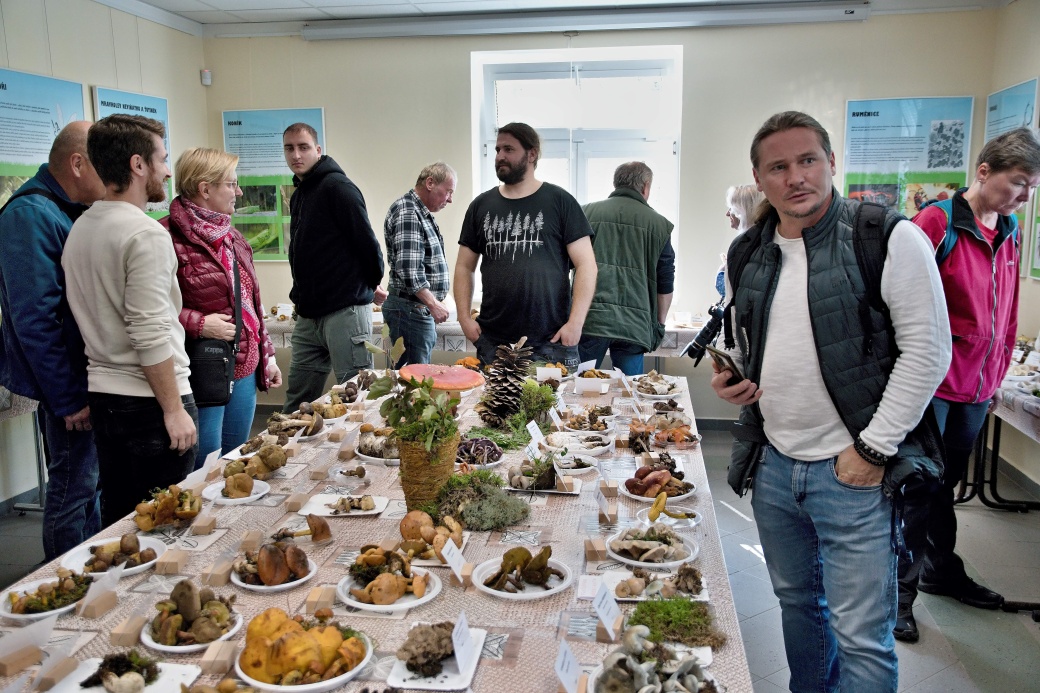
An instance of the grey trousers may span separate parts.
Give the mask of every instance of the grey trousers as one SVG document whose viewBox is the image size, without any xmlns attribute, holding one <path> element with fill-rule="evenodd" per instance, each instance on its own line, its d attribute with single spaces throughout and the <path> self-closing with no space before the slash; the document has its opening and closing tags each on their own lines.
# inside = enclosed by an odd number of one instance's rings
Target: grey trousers
<svg viewBox="0 0 1040 693">
<path fill-rule="evenodd" d="M 347 307 L 316 319 L 297 317 L 292 339 L 292 353 L 287 384 L 286 399 L 282 412 L 290 413 L 298 409 L 300 403 L 314 400 L 323 395 L 329 371 L 333 370 L 337 382 L 341 383 L 357 374 L 360 369 L 373 367 L 372 355 L 367 351 L 364 342 L 370 339 L 372 324 L 371 306 L 367 305 Z"/>
</svg>

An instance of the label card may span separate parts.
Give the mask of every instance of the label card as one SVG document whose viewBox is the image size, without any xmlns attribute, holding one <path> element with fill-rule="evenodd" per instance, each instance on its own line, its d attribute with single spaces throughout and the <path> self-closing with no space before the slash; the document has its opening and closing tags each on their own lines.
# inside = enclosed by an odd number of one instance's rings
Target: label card
<svg viewBox="0 0 1040 693">
<path fill-rule="evenodd" d="M 567 693 L 577 693 L 579 680 L 582 672 L 579 664 L 568 644 L 565 639 L 561 639 L 559 653 L 556 659 L 554 667 L 556 674 Z"/>
<path fill-rule="evenodd" d="M 563 429 L 564 425 L 562 420 L 556 408 L 552 408 L 549 412 L 550 417 L 553 424 L 557 429 Z"/>
<path fill-rule="evenodd" d="M 597 468 L 600 476 L 603 481 L 608 482 L 610 481 L 604 463 L 603 459 L 597 459 Z"/>
<path fill-rule="evenodd" d="M 536 367 L 536 378 L 537 382 L 541 383 L 548 379 L 553 379 L 558 382 L 562 380 L 562 370 L 557 367 Z"/>
<path fill-rule="evenodd" d="M 1031 351 L 1026 357 L 1024 363 L 1031 366 L 1040 366 L 1040 351 Z"/>
<path fill-rule="evenodd" d="M 621 381 L 624 388 L 629 394 L 634 394 L 631 386 L 626 375 L 617 368 L 615 368 L 615 372 L 619 375 Z"/>
<path fill-rule="evenodd" d="M 296 443 L 298 444 L 304 432 L 305 428 L 300 428 L 292 437 L 290 440 L 291 443 Z"/>
<path fill-rule="evenodd" d="M 466 671 L 472 657 L 476 655 L 473 646 L 469 626 L 464 612 L 460 612 L 456 621 L 455 627 L 452 633 L 452 637 L 457 664 L 460 671 Z"/>
<path fill-rule="evenodd" d="M 602 394 L 606 392 L 605 385 L 608 389 L 610 381 L 598 378 L 586 378 L 578 376 L 574 382 L 575 394 L 581 394 L 587 392 Z"/>
<path fill-rule="evenodd" d="M 455 545 L 454 541 L 449 539 L 445 544 L 441 551 L 447 563 L 460 582 L 464 582 L 462 573 L 465 560 L 459 548 Z"/>
<path fill-rule="evenodd" d="M 595 492 L 595 499 L 603 516 L 609 516 L 609 503 L 607 499 L 603 494 L 601 488 L 597 484 Z"/>
<path fill-rule="evenodd" d="M 614 633 L 614 625 L 621 613 L 620 609 L 614 596 L 603 580 L 600 580 L 600 584 L 593 602 L 594 608 L 602 624 L 613 640 L 618 635 Z"/>
<path fill-rule="evenodd" d="M 207 455 L 204 462 L 203 469 L 209 470 L 213 468 L 220 456 L 220 447 Z"/>
<path fill-rule="evenodd" d="M 595 368 L 595 359 L 583 362 L 578 365 L 576 372 L 579 375 L 585 371 Z"/>
<path fill-rule="evenodd" d="M 533 461 L 540 458 L 539 452 L 536 443 L 532 442 L 525 447 L 525 453 L 529 460 Z"/>
<path fill-rule="evenodd" d="M 537 443 L 544 440 L 545 436 L 541 431 L 537 423 L 533 421 L 529 421 L 525 427 L 531 436 L 532 443 Z"/>
</svg>

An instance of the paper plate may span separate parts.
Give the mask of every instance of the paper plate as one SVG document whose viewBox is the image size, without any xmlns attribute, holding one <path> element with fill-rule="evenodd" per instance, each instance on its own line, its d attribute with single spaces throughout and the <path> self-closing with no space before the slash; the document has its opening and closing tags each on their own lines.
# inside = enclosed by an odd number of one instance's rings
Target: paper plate
<svg viewBox="0 0 1040 693">
<path fill-rule="evenodd" d="M 155 641 L 151 633 L 151 619 L 143 625 L 140 634 L 140 642 L 149 648 L 156 651 L 175 654 L 184 654 L 202 651 L 208 648 L 210 643 L 173 646 L 163 645 Z M 230 639 L 241 629 L 244 622 L 243 615 L 236 613 L 232 613 L 233 624 L 229 631 L 213 642 L 222 641 Z"/>
<path fill-rule="evenodd" d="M 654 596 L 648 596 L 644 593 L 638 596 L 620 597 L 615 594 L 615 589 L 620 582 L 634 576 L 631 572 L 623 571 L 608 571 L 600 574 L 600 578 L 618 602 L 635 602 L 652 600 L 660 597 Z M 708 594 L 706 588 L 702 588 L 701 592 L 695 595 L 690 595 L 684 592 L 677 592 L 677 596 L 682 596 L 687 598 L 691 601 L 708 601 Z"/>
<path fill-rule="evenodd" d="M 397 658 L 386 682 L 389 686 L 411 690 L 458 691 L 467 689 L 473 679 L 487 633 L 485 629 L 469 628 L 473 651 L 465 670 L 460 671 L 455 655 L 442 660 L 442 672 L 434 676 L 422 676 L 407 669 L 406 663 Z"/>
<path fill-rule="evenodd" d="M 336 513 L 326 505 L 332 503 L 343 496 L 343 494 L 316 494 L 298 511 L 299 515 L 313 514 L 318 516 L 339 518 L 360 517 L 380 514 L 385 510 L 389 502 L 389 498 L 381 496 L 371 496 L 376 508 L 367 511 L 353 510 L 348 513 Z M 351 498 L 360 496 L 347 496 Z"/>
<path fill-rule="evenodd" d="M 180 693 L 182 684 L 189 687 L 198 677 L 201 673 L 201 667 L 194 665 L 160 662 L 157 664 L 159 671 L 159 675 L 155 682 L 147 686 L 148 693 Z M 84 688 L 80 686 L 80 682 L 85 680 L 96 672 L 102 660 L 98 658 L 91 658 L 82 661 L 72 673 L 66 676 L 49 690 L 53 693 L 107 693 L 105 688 L 101 685 Z"/>
<path fill-rule="evenodd" d="M 539 443 L 546 450 L 557 452 L 566 448 L 569 454 L 578 454 L 587 455 L 595 457 L 602 455 L 610 450 L 611 444 L 611 436 L 597 433 L 553 433 Z M 583 443 L 575 438 L 568 438 L 564 436 L 601 436 L 601 439 L 604 444 L 600 446 L 592 448 L 585 447 Z M 566 441 L 564 445 L 557 446 L 549 443 L 549 438 L 556 436 L 555 442 Z"/>
<path fill-rule="evenodd" d="M 83 572 L 85 564 L 91 556 L 90 547 L 102 545 L 118 541 L 118 537 L 106 540 L 98 540 L 85 543 L 67 552 L 61 559 L 60 563 L 62 567 L 77 572 Z M 141 549 L 153 548 L 156 553 L 156 559 L 132 568 L 123 569 L 122 578 L 138 574 L 150 569 L 167 550 L 167 545 L 161 540 L 154 537 L 139 535 L 138 538 Z M 95 576 L 100 576 L 105 573 L 88 573 Z"/>
<path fill-rule="evenodd" d="M 211 501 L 218 505 L 237 505 L 250 503 L 266 495 L 270 490 L 270 485 L 264 481 L 258 480 L 254 480 L 254 484 L 252 490 L 251 495 L 243 498 L 225 498 L 221 493 L 225 486 L 225 482 L 221 481 L 210 485 L 203 489 L 202 496 L 205 500 Z"/>
<path fill-rule="evenodd" d="M 619 537 L 626 530 L 622 530 L 608 539 L 606 543 L 606 552 L 612 558 L 627 565 L 645 568 L 649 570 L 660 571 L 678 567 L 684 563 L 694 560 L 697 556 L 699 552 L 699 546 L 696 541 L 688 537 L 682 537 L 683 544 L 689 553 L 687 557 L 681 559 L 665 562 L 643 562 L 623 556 L 613 551 L 610 546 L 611 542 Z"/>
<path fill-rule="evenodd" d="M 645 497 L 634 494 L 628 491 L 623 482 L 618 484 L 618 490 L 620 494 L 628 498 L 641 502 L 651 504 L 655 501 L 655 497 Z M 681 501 L 691 498 L 697 493 L 696 485 L 692 482 L 688 481 L 684 483 L 689 483 L 693 485 L 693 489 L 684 494 L 668 498 L 668 502 Z"/>
<path fill-rule="evenodd" d="M 596 461 L 592 456 L 582 453 L 583 454 L 567 455 L 562 459 L 579 459 L 590 466 L 579 468 L 565 468 L 560 466 L 558 459 L 556 466 L 557 473 L 568 476 L 574 476 L 583 475 L 589 472 L 594 472 L 598 469 Z"/>
<path fill-rule="evenodd" d="M 350 574 L 341 579 L 336 588 L 338 598 L 346 605 L 365 611 L 386 611 L 395 612 L 402 611 L 417 607 L 432 601 L 440 592 L 442 588 L 442 583 L 439 577 L 430 571 L 418 570 L 418 574 L 426 574 L 430 577 L 424 597 L 418 598 L 412 593 L 408 593 L 392 604 L 386 605 L 367 604 L 359 601 L 353 597 L 349 590 L 356 584 Z"/>
<path fill-rule="evenodd" d="M 345 673 L 327 680 L 311 684 L 284 686 L 259 682 L 246 675 L 241 669 L 238 656 L 235 659 L 235 672 L 247 685 L 257 689 L 274 693 L 321 693 L 336 689 L 357 676 L 362 672 L 373 657 L 374 651 L 371 641 L 363 632 L 359 634 L 367 650 L 365 657 L 356 667 Z"/>
<path fill-rule="evenodd" d="M 309 441 L 314 440 L 323 435 L 331 428 L 323 418 L 323 425 L 322 429 L 318 432 L 312 435 L 308 436 L 301 436 L 298 440 L 301 442 L 305 442 Z M 290 436 L 290 441 L 292 440 L 292 436 Z M 337 419 L 338 421 L 343 419 Z"/>
<path fill-rule="evenodd" d="M 601 664 L 592 671 L 589 676 L 589 690 L 596 690 L 599 677 L 603 671 L 603 665 Z M 701 660 L 700 664 L 702 668 L 707 666 L 712 662 L 711 651 L 711 647 L 707 648 L 687 648 L 691 651 L 696 651 L 699 656 L 702 650 L 707 650 L 709 655 L 706 663 L 702 657 L 697 657 Z M 704 670 L 705 678 L 715 684 L 716 690 L 725 690 L 725 688 L 721 687 L 717 680 L 710 671 Z M 673 645 L 668 643 L 670 647 Z"/>
<path fill-rule="evenodd" d="M 309 571 L 307 575 L 300 579 L 278 585 L 267 586 L 267 585 L 255 585 L 244 583 L 233 569 L 230 576 L 232 583 L 241 588 L 249 591 L 261 593 L 275 593 L 294 589 L 313 579 L 316 574 L 317 569 L 317 565 L 312 559 L 308 558 L 308 565 Z"/>
<path fill-rule="evenodd" d="M 355 453 L 358 458 L 365 462 L 372 463 L 382 464 L 386 466 L 393 466 L 395 467 L 400 465 L 400 458 L 381 458 L 373 457 L 360 453 L 359 449 L 355 447 Z"/>
<path fill-rule="evenodd" d="M 547 589 L 541 586 L 525 584 L 523 592 L 514 593 L 498 591 L 484 585 L 484 581 L 496 573 L 500 569 L 502 558 L 496 558 L 482 563 L 473 570 L 472 577 L 473 585 L 480 591 L 500 599 L 516 601 L 529 601 L 547 598 L 564 591 L 570 587 L 573 581 L 573 572 L 568 566 L 550 557 L 548 564 L 565 574 L 563 580 Z M 558 577 L 552 577 L 549 582 L 558 581 Z"/>
<path fill-rule="evenodd" d="M 58 577 L 47 579 L 41 579 L 21 584 L 4 591 L 0 597 L 0 616 L 15 621 L 29 622 L 43 619 L 56 614 L 63 614 L 71 611 L 78 605 L 79 600 L 62 607 L 40 613 L 22 614 L 14 614 L 11 610 L 12 606 L 9 596 L 13 593 L 22 595 L 34 592 L 41 584 L 58 582 Z"/>
</svg>

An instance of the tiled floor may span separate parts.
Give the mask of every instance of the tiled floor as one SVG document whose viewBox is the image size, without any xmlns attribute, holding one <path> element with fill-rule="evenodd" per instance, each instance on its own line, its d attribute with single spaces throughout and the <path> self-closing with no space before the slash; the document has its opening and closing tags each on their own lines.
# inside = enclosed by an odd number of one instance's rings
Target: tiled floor
<svg viewBox="0 0 1040 693">
<path fill-rule="evenodd" d="M 922 594 L 914 612 L 921 632 L 921 640 L 913 645 L 897 644 L 900 663 L 900 690 L 909 693 L 970 693 L 974 692 L 1013 693 L 1040 690 L 1040 625 L 1031 621 L 1028 615 L 977 610 L 946 598 Z M 786 690 L 789 676 L 783 644 L 779 607 L 770 587 L 748 498 L 738 498 L 725 483 L 730 437 L 728 433 L 704 431 L 703 449 L 743 638 L 756 693 L 769 693 Z M 973 576 L 1012 600 L 1040 600 L 1040 513 L 1018 514 L 987 509 L 976 500 L 959 507 L 959 551 Z M 40 538 L 42 519 L 39 513 L 12 513 L 0 519 L 0 541 L 6 548 L 0 564 L 0 585 L 11 584 L 33 569 L 44 558 Z M 1001 493 L 1009 497 L 1027 497 L 1003 477 Z"/>
<path fill-rule="evenodd" d="M 1027 615 L 974 609 L 948 598 L 922 594 L 914 609 L 921 635 L 920 641 L 912 645 L 897 643 L 900 670 L 899 691 L 909 693 L 1027 692 L 1040 690 L 1040 626 Z M 764 693 L 787 690 L 789 675 L 783 643 L 778 602 L 772 592 L 759 545 L 749 497 L 738 498 L 726 484 L 730 434 L 707 430 L 702 444 L 730 578 L 755 692 Z M 988 509 L 975 500 L 958 507 L 959 524 L 958 549 L 972 576 L 1011 600 L 1040 601 L 1040 513 L 1019 514 Z M 1029 496 L 1002 476 L 1001 494 L 1014 499 Z"/>
</svg>

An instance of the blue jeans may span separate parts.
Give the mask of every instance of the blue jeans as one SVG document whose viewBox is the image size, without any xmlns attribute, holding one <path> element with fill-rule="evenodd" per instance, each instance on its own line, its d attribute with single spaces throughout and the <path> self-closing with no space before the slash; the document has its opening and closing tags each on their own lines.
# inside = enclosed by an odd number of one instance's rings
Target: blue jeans
<svg viewBox="0 0 1040 693">
<path fill-rule="evenodd" d="M 49 561 L 80 544 L 101 530 L 99 479 L 99 464 L 92 431 L 68 431 L 63 417 L 55 416 L 41 406 L 39 410 L 39 418 L 47 453 L 47 480 L 43 519 L 43 542 L 46 560 Z"/>
<path fill-rule="evenodd" d="M 918 581 L 955 588 L 967 580 L 963 561 L 955 552 L 957 529 L 957 520 L 954 508 L 954 493 L 964 474 L 976 440 L 985 422 L 990 400 L 974 403 L 953 402 L 933 396 L 932 404 L 943 439 L 946 455 L 943 482 L 912 486 L 908 484 L 904 489 L 904 533 L 910 556 L 901 558 L 899 563 L 900 605 L 909 608 L 916 599 Z"/>
<path fill-rule="evenodd" d="M 543 361 L 549 363 L 562 363 L 571 371 L 575 370 L 580 363 L 578 346 L 568 347 L 560 343 L 547 342 L 541 344 L 533 345 L 528 341 L 524 346 L 533 346 L 533 352 L 531 356 L 532 361 Z M 512 343 L 508 340 L 494 337 L 482 332 L 477 341 L 474 345 L 482 365 L 488 365 L 495 361 L 497 346 Z"/>
<path fill-rule="evenodd" d="M 103 527 L 107 527 L 133 511 L 139 502 L 150 499 L 151 490 L 180 482 L 193 470 L 198 444 L 181 453 L 170 448 L 171 442 L 165 426 L 163 411 L 155 397 L 139 397 L 90 392 L 88 396 L 99 462 L 101 490 L 101 518 Z M 184 408 L 198 427 L 198 411 L 192 395 L 181 396 Z"/>
<path fill-rule="evenodd" d="M 896 614 L 896 557 L 892 547 L 892 505 L 879 486 L 857 487 L 839 482 L 834 471 L 835 458 L 812 462 L 795 460 L 767 445 L 754 481 L 752 505 L 773 589 L 781 604 L 785 648 L 791 673 L 790 690 L 798 692 L 896 692 L 898 675 L 893 632 Z"/>
<path fill-rule="evenodd" d="M 641 346 L 628 342 L 605 337 L 583 336 L 578 344 L 581 363 L 595 358 L 597 369 L 601 367 L 608 349 L 613 366 L 620 369 L 625 375 L 630 376 L 638 375 L 644 373 L 644 365 L 643 360 L 644 352 Z"/>
<path fill-rule="evenodd" d="M 371 339 L 372 319 L 370 306 L 366 305 L 349 306 L 316 319 L 299 316 L 296 321 L 292 339 L 292 352 L 286 390 L 286 401 L 282 411 L 288 414 L 298 409 L 300 403 L 314 401 L 323 394 L 330 369 L 334 371 L 337 383 L 342 383 L 354 376 L 363 368 L 373 368 L 372 356 L 365 347 L 365 341 Z"/>
<path fill-rule="evenodd" d="M 385 301 L 382 307 L 383 316 L 390 331 L 391 340 L 395 342 L 399 337 L 403 337 L 405 350 L 395 366 L 399 367 L 408 364 L 427 364 L 431 362 L 432 353 L 436 343 L 436 325 L 428 307 L 423 303 L 403 298 L 390 294 Z"/>
<path fill-rule="evenodd" d="M 256 407 L 256 376 L 252 373 L 242 378 L 236 379 L 229 402 L 224 407 L 203 407 L 198 410 L 199 430 L 198 454 L 195 459 L 194 469 L 200 469 L 208 453 L 220 448 L 222 456 L 243 443 L 249 438 Z"/>
</svg>

